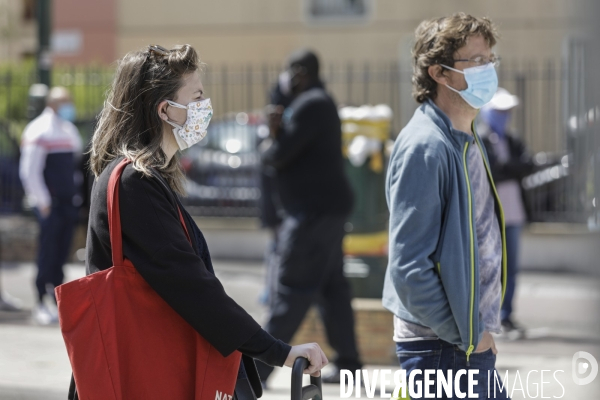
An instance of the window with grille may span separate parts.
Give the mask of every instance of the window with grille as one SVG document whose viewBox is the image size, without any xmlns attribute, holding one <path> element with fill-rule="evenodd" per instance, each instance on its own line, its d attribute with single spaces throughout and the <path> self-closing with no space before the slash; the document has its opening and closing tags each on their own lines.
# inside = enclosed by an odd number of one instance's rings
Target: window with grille
<svg viewBox="0 0 600 400">
<path fill-rule="evenodd" d="M 308 15 L 311 20 L 361 20 L 367 17 L 369 12 L 371 0 L 306 0 Z"/>
<path fill-rule="evenodd" d="M 33 21 L 35 18 L 35 0 L 23 0 L 23 9 L 22 7 L 23 12 L 22 17 L 23 21 Z"/>
</svg>

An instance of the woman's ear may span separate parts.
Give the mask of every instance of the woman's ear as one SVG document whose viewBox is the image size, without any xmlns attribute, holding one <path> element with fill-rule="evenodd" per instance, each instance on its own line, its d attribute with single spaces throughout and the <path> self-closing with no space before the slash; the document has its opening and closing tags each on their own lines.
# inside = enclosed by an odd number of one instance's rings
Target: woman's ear
<svg viewBox="0 0 600 400">
<path fill-rule="evenodd" d="M 167 121 L 169 117 L 168 116 L 166 112 L 166 111 L 168 104 L 166 100 L 164 100 L 158 104 L 157 109 L 157 113 L 160 119 L 164 121 Z"/>
<path fill-rule="evenodd" d="M 428 67 L 428 73 L 431 78 L 437 83 L 442 85 L 446 85 L 448 83 L 447 81 L 447 77 L 443 74 L 444 70 L 442 66 L 438 64 L 435 64 Z"/>
</svg>

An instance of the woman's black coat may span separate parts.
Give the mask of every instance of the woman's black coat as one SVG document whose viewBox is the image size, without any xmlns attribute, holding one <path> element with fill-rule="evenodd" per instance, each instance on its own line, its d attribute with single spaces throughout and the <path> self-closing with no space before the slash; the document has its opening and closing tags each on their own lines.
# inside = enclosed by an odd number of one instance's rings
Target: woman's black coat
<svg viewBox="0 0 600 400">
<path fill-rule="evenodd" d="M 188 232 L 200 234 L 192 247 L 181 225 L 177 209 L 178 199 L 162 177 L 155 172 L 153 177 L 146 177 L 129 163 L 122 173 L 120 185 L 120 207 L 124 256 L 131 261 L 139 273 L 158 294 L 199 333 L 225 357 L 236 350 L 272 365 L 282 366 L 291 347 L 267 334 L 248 313 L 225 293 L 223 286 L 213 273 L 206 242 L 192 220 L 182 207 Z M 92 193 L 86 252 L 86 265 L 88 274 L 112 267 L 107 208 L 107 188 L 110 174 L 122 158 L 118 158 L 109 164 L 95 182 Z"/>
</svg>

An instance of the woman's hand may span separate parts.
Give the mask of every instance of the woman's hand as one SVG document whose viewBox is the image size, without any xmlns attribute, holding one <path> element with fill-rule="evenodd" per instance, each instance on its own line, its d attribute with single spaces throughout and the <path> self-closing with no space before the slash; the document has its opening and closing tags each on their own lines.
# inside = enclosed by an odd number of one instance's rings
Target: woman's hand
<svg viewBox="0 0 600 400">
<path fill-rule="evenodd" d="M 284 364 L 285 366 L 292 367 L 296 358 L 301 357 L 307 358 L 309 362 L 309 366 L 304 371 L 305 374 L 309 374 L 316 377 L 320 376 L 320 370 L 328 364 L 328 360 L 321 348 L 317 343 L 308 343 L 310 344 L 305 344 L 294 346 L 293 345 Z"/>
</svg>

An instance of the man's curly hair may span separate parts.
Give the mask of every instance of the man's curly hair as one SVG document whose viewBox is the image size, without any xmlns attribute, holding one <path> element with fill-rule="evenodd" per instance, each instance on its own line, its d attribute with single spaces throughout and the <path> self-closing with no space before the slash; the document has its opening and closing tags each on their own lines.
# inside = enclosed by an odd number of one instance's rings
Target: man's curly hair
<svg viewBox="0 0 600 400">
<path fill-rule="evenodd" d="M 415 31 L 415 43 L 412 50 L 413 64 L 413 74 L 412 78 L 413 90 L 413 96 L 418 103 L 422 103 L 427 99 L 434 99 L 437 94 L 437 84 L 428 73 L 429 66 L 437 64 L 443 64 L 454 67 L 454 56 L 457 50 L 464 46 L 470 36 L 481 34 L 491 49 L 496 44 L 498 36 L 494 25 L 489 18 L 479 18 L 460 12 L 447 17 L 422 21 Z"/>
</svg>

